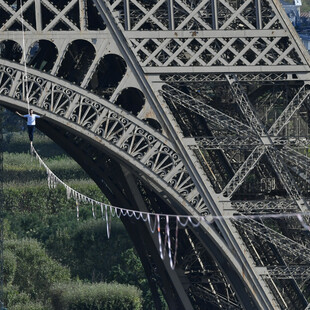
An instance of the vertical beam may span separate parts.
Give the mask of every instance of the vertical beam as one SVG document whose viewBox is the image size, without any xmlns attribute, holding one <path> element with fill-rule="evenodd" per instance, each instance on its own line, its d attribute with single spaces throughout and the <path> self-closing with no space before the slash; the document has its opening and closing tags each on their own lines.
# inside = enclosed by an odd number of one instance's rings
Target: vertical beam
<svg viewBox="0 0 310 310">
<path fill-rule="evenodd" d="M 85 0 L 79 0 L 79 4 L 80 22 L 80 30 L 82 31 L 86 31 L 87 29 L 87 6 L 85 2 Z"/>
<path fill-rule="evenodd" d="M 174 0 L 167 0 L 168 8 L 169 25 L 169 30 L 175 30 L 175 28 L 174 13 L 173 6 Z"/>
<path fill-rule="evenodd" d="M 262 13 L 261 0 L 255 0 L 256 16 L 256 27 L 257 29 L 261 29 L 263 28 L 262 21 Z"/>
<path fill-rule="evenodd" d="M 219 29 L 218 28 L 218 8 L 217 1 L 219 0 L 211 0 L 212 6 L 212 28 L 215 30 Z"/>
<path fill-rule="evenodd" d="M 41 6 L 41 1 L 39 0 L 35 0 L 35 12 L 36 26 L 36 30 L 38 31 L 42 31 L 42 23 Z"/>
<path fill-rule="evenodd" d="M 125 25 L 125 30 L 131 30 L 130 13 L 130 0 L 124 0 L 124 11 L 125 23 L 124 27 Z"/>
<path fill-rule="evenodd" d="M 4 258 L 3 257 L 3 237 L 4 239 L 3 233 L 4 235 L 3 227 L 4 223 L 3 222 L 4 217 L 3 206 L 3 136 L 2 132 L 3 124 L 3 113 L 4 109 L 2 107 L 0 110 L 0 310 L 4 310 L 3 305 L 4 307 L 3 300 L 4 296 L 3 291 L 3 267 L 4 269 L 3 262 Z"/>
<path fill-rule="evenodd" d="M 255 0 L 256 16 L 256 25 L 257 29 L 262 29 L 262 19 L 261 4 L 261 0 Z"/>
</svg>

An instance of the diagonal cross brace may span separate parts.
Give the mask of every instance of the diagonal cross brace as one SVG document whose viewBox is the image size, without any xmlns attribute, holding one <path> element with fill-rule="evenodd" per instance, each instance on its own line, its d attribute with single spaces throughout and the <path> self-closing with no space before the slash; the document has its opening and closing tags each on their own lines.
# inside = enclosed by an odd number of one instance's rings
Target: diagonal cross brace
<svg viewBox="0 0 310 310">
<path fill-rule="evenodd" d="M 284 127 L 290 120 L 294 114 L 301 106 L 304 101 L 309 97 L 310 93 L 310 84 L 306 84 L 301 87 L 297 93 L 279 117 L 274 123 L 271 127 L 268 132 L 269 135 L 278 136 L 281 131 Z"/>
<path fill-rule="evenodd" d="M 262 149 L 262 154 L 266 151 L 272 165 L 288 194 L 294 199 L 299 207 L 303 211 L 307 211 L 308 207 L 307 203 L 301 196 L 291 175 L 279 156 L 277 151 L 274 147 L 272 139 L 262 123 L 255 114 L 252 106 L 247 96 L 242 89 L 236 77 L 231 75 L 225 75 L 236 97 L 239 106 L 244 115 L 253 129 L 266 147 L 267 148 Z M 275 124 L 286 124 L 300 106 L 302 104 L 296 98 L 301 98 L 302 102 L 308 97 L 308 90 L 306 95 L 305 93 L 306 89 L 303 85 L 299 90 L 297 94 L 282 113 L 276 121 Z M 249 173 L 253 169 L 252 165 L 246 165 L 247 169 L 239 169 L 228 184 L 231 187 L 228 193 L 225 187 L 222 193 L 230 196 L 239 188 L 240 184 L 239 180 L 244 180 Z M 255 158 L 260 158 L 257 153 L 257 146 L 250 155 L 248 160 L 250 161 Z M 231 186 L 235 183 L 235 187 Z M 304 94 L 300 97 L 299 94 Z"/>
<path fill-rule="evenodd" d="M 258 145 L 247 158 L 232 178 L 225 187 L 222 192 L 223 196 L 228 197 L 226 196 L 230 197 L 242 184 L 249 173 L 255 166 L 265 152 L 265 146 L 261 145 Z"/>
<path fill-rule="evenodd" d="M 162 90 L 163 95 L 170 98 L 174 104 L 181 105 L 194 112 L 200 115 L 218 127 L 225 129 L 229 129 L 239 135 L 249 135 L 252 131 L 250 127 L 235 119 L 226 115 L 218 110 L 213 108 L 194 98 L 182 92 L 170 85 L 165 85 L 165 89 Z M 253 132 L 253 137 L 255 140 L 255 136 Z"/>
</svg>

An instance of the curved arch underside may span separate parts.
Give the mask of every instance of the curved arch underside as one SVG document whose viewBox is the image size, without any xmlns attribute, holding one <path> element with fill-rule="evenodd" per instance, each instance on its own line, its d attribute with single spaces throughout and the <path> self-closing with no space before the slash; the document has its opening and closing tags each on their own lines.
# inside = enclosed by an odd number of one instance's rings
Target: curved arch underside
<svg viewBox="0 0 310 310">
<path fill-rule="evenodd" d="M 151 127 L 145 126 L 141 128 L 141 122 L 133 117 L 119 120 L 122 126 L 115 126 L 115 121 L 123 114 L 120 109 L 105 101 L 98 102 L 92 101 L 96 97 L 74 99 L 83 90 L 76 88 L 67 88 L 56 78 L 44 81 L 43 75 L 36 78 L 34 69 L 29 71 L 26 82 L 22 71 L 17 70 L 14 72 L 11 67 L 1 66 L 0 103 L 10 109 L 25 112 L 27 108 L 27 103 L 22 101 L 22 89 L 28 87 L 31 106 L 48 121 L 39 122 L 38 127 L 69 153 L 96 182 L 109 199 L 117 205 L 126 206 L 130 209 L 163 213 L 180 214 L 191 214 L 189 210 L 195 211 L 195 199 L 193 206 L 184 196 L 184 189 L 173 186 L 181 182 L 168 181 L 165 177 L 160 181 L 158 174 L 163 177 L 165 173 L 173 178 L 178 172 L 170 173 L 176 168 L 183 175 L 185 170 L 166 138 L 155 132 Z M 178 273 L 168 269 L 168 277 L 165 269 L 170 267 L 168 262 L 159 262 L 158 246 L 149 230 L 143 225 L 139 244 L 135 228 L 140 223 L 124 220 L 125 224 L 138 249 L 143 244 L 146 249 L 138 251 L 144 261 L 147 249 L 156 257 L 145 261 L 145 268 L 150 271 L 150 265 L 162 266 L 160 272 L 165 281 L 165 289 L 164 293 L 171 309 L 192 308 L 191 299 L 206 303 L 205 299 L 201 297 L 204 290 L 209 293 L 208 299 L 211 304 L 215 303 L 212 288 L 208 283 L 206 289 L 203 284 L 206 280 L 201 280 L 200 293 L 196 292 L 196 273 L 204 279 L 204 264 L 209 266 L 211 261 L 212 274 L 219 273 L 228 278 L 228 282 L 220 283 L 217 293 L 223 295 L 223 300 L 234 298 L 235 293 L 232 287 L 238 287 L 237 294 L 241 296 L 245 306 L 255 308 L 255 304 L 248 289 L 242 283 L 242 268 L 236 261 L 230 262 L 229 250 L 213 229 L 207 225 L 200 225 L 206 227 L 192 230 L 186 227 L 180 242 L 179 248 L 185 247 L 184 253 L 180 255 L 180 264 L 177 268 Z M 145 150 L 145 143 L 140 142 L 144 139 L 152 144 L 154 150 Z M 111 115 L 111 125 L 106 125 L 107 121 L 102 115 Z M 51 91 L 42 90 L 48 82 Z M 65 99 L 59 101 L 60 93 L 65 94 Z M 148 163 L 147 158 L 154 159 L 154 164 Z M 168 161 L 169 156 L 173 158 L 175 164 L 171 165 L 172 160 Z M 164 165 L 166 170 L 160 170 L 155 163 L 160 167 Z M 193 276 L 184 276 L 193 271 Z M 152 279 L 153 274 L 149 272 L 148 277 Z M 94 115 L 94 109 L 100 112 Z M 195 261 L 188 261 L 188 256 Z M 184 291 L 184 284 L 187 288 L 187 292 Z M 102 128 L 107 128 L 104 134 Z M 96 120 L 100 116 L 100 123 Z M 191 270 L 195 264 L 195 271 Z M 54 89 L 58 95 L 53 94 Z M 14 92 L 11 87 L 16 87 Z M 151 238 L 152 243 L 147 242 Z M 183 266 L 183 258 L 186 262 Z M 126 134 L 125 128 L 129 129 Z M 155 284 L 160 288 L 159 283 Z M 125 142 L 129 140 L 131 144 Z"/>
<path fill-rule="evenodd" d="M 17 3 L 7 0 L 0 0 L 0 100 L 6 108 L 26 111 L 28 101 L 35 111 L 46 115 L 46 120 L 39 123 L 39 127 L 65 149 L 84 168 L 113 203 L 127 207 L 172 214 L 211 215 L 221 216 L 300 212 L 309 211 L 310 181 L 309 141 L 310 93 L 310 60 L 289 20 L 277 0 L 192 0 L 127 0 L 100 1 L 24 0 Z M 158 287 L 162 289 L 170 309 L 305 309 L 310 295 L 309 252 L 309 235 L 296 218 L 276 219 L 248 219 L 240 221 L 222 220 L 209 226 L 204 222 L 199 229 L 181 229 L 177 269 L 173 272 L 166 261 L 160 261 L 156 243 L 146 227 L 128 220 L 124 223 L 135 244 L 146 271 L 156 301 Z"/>
</svg>

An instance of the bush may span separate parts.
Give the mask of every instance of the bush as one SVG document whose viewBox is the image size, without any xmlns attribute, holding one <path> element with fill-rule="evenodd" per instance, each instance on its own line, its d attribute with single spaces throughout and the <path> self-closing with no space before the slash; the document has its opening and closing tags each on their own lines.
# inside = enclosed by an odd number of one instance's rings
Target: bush
<svg viewBox="0 0 310 310">
<path fill-rule="evenodd" d="M 42 303 L 38 302 L 32 302 L 30 301 L 26 303 L 20 303 L 13 305 L 15 306 L 10 307 L 10 310 L 47 310 L 47 309 Z"/>
<path fill-rule="evenodd" d="M 59 263 L 48 257 L 45 251 L 37 241 L 29 239 L 24 239 L 22 240 L 9 240 L 5 242 L 5 248 L 14 253 L 17 259 L 17 266 L 13 283 L 18 288 L 28 294 L 34 299 L 40 299 L 44 300 L 47 296 L 50 287 L 57 282 L 68 281 L 70 278 L 69 270 L 59 264 Z"/>
<path fill-rule="evenodd" d="M 144 270 L 141 261 L 132 248 L 122 252 L 117 265 L 114 265 L 111 269 L 108 279 L 108 281 L 115 281 L 122 284 L 127 284 L 136 286 L 142 291 L 143 301 L 143 309 L 149 309 L 147 310 L 155 309 L 153 297 L 149 288 L 149 284 L 147 279 L 146 279 Z M 160 297 L 161 309 L 169 309 L 160 291 L 157 291 Z"/>
<path fill-rule="evenodd" d="M 142 309 L 141 298 L 141 292 L 135 287 L 126 285 L 101 283 L 93 284 L 69 283 L 71 284 L 62 284 L 54 286 L 51 291 L 51 297 L 53 308 L 56 310 L 114 310 L 116 309 L 121 310 L 138 310 Z"/>
<path fill-rule="evenodd" d="M 4 260 L 3 267 L 3 275 L 4 283 L 5 285 L 10 284 L 12 283 L 15 276 L 16 268 L 17 264 L 16 259 L 16 257 L 12 251 L 5 249 L 3 252 L 3 262 Z"/>
<path fill-rule="evenodd" d="M 18 212 L 45 212 L 48 214 L 58 213 L 62 210 L 66 210 L 75 208 L 75 201 L 72 199 L 67 199 L 66 191 L 64 187 L 60 185 L 53 189 L 49 189 L 46 182 L 36 186 L 26 186 L 28 185 L 20 186 L 5 186 L 4 191 L 4 197 L 3 206 L 4 210 L 11 213 Z M 81 182 L 76 181 L 72 186 L 70 181 L 70 186 L 76 190 L 94 199 L 104 202 L 105 200 L 103 195 L 99 188 L 92 182 L 86 181 L 85 180 Z M 82 206 L 87 204 L 81 204 Z"/>
<path fill-rule="evenodd" d="M 30 302 L 30 296 L 21 290 L 16 286 L 10 284 L 6 286 L 5 286 L 3 290 L 4 300 L 4 304 L 11 309 L 11 307 L 17 304 L 26 304 Z"/>
<path fill-rule="evenodd" d="M 73 226 L 69 227 L 63 227 L 52 234 L 45 244 L 49 252 L 54 257 L 65 265 L 69 265 L 73 276 L 77 276 L 82 279 L 94 281 L 102 281 L 107 279 L 113 266 L 117 264 L 122 252 L 133 246 L 122 223 L 118 220 L 114 219 L 112 222 L 111 236 L 108 240 L 106 230 L 106 224 L 100 219 L 98 220 L 89 220 L 84 222 L 80 222 Z"/>
</svg>

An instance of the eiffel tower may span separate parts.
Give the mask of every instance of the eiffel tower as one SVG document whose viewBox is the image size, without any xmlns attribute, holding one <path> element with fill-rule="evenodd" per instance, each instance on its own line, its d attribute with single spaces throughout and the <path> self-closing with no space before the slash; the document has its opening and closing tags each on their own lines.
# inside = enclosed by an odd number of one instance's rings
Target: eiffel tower
<svg viewBox="0 0 310 310">
<path fill-rule="evenodd" d="M 0 0 L 0 103 L 8 109 L 26 112 L 28 103 L 37 113 L 47 115 L 37 126 L 71 155 L 100 187 L 112 204 L 131 209 L 168 214 L 217 216 L 213 223 L 202 222 L 197 229 L 189 225 L 179 230 L 176 269 L 171 270 L 168 259 L 161 260 L 157 240 L 145 224 L 123 217 L 124 224 L 135 245 L 145 270 L 157 309 L 160 309 L 159 289 L 171 309 L 309 309 L 310 287 L 310 242 L 307 217 L 281 217 L 277 215 L 308 212 L 309 208 L 310 161 L 309 157 L 310 77 L 310 58 L 278 0 L 68 0 Z M 239 220 L 233 220 L 232 215 L 239 215 Z M 275 217 L 262 217 L 266 213 Z"/>
</svg>

